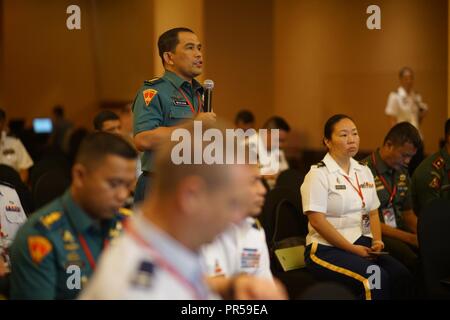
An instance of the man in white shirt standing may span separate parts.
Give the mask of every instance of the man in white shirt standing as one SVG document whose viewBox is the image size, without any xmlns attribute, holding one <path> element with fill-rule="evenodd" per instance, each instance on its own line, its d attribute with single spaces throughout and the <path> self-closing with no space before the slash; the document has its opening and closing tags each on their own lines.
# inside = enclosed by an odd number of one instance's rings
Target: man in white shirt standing
<svg viewBox="0 0 450 320">
<path fill-rule="evenodd" d="M 423 103 L 420 95 L 413 90 L 414 80 L 414 73 L 412 69 L 408 67 L 403 67 L 399 72 L 400 87 L 394 92 L 390 93 L 385 111 L 385 113 L 390 119 L 391 127 L 398 123 L 406 121 L 410 123 L 419 130 L 420 134 L 423 140 L 423 134 L 420 129 L 420 125 L 428 110 L 427 104 Z M 421 163 L 424 158 L 424 149 L 422 148 L 418 149 L 415 155 L 410 161 L 408 169 L 410 176 L 414 173 L 415 168 Z"/>
<path fill-rule="evenodd" d="M 9 166 L 15 169 L 20 175 L 22 181 L 26 182 L 28 179 L 28 170 L 33 164 L 33 162 L 27 151 L 20 140 L 16 138 L 7 136 L 6 131 L 6 114 L 4 110 L 0 108 L 0 164 L 4 164 Z"/>
<path fill-rule="evenodd" d="M 420 130 L 419 126 L 428 111 L 428 106 L 422 102 L 421 96 L 413 90 L 414 80 L 414 73 L 412 69 L 408 67 L 403 67 L 399 73 L 400 87 L 394 92 L 390 93 L 385 111 L 386 115 L 390 117 L 392 127 L 397 123 L 405 121 L 410 123 Z"/>
</svg>

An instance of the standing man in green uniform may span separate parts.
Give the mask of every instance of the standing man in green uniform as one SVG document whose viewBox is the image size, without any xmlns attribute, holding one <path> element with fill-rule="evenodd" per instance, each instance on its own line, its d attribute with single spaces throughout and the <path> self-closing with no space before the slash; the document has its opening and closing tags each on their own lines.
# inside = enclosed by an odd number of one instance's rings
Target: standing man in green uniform
<svg viewBox="0 0 450 320">
<path fill-rule="evenodd" d="M 410 189 L 410 178 L 408 174 L 408 165 L 414 155 L 422 146 L 422 142 L 419 131 L 412 125 L 407 122 L 400 122 L 390 129 L 384 140 L 383 146 L 375 151 L 363 161 L 372 171 L 380 204 L 379 210 L 382 233 L 382 238 L 385 246 L 385 250 L 400 261 L 414 274 L 418 277 L 419 267 L 419 261 L 417 253 L 418 242 L 417 239 L 417 217 L 412 208 L 412 201 Z"/>
<path fill-rule="evenodd" d="M 88 136 L 82 143 L 72 170 L 72 182 L 70 187 L 63 195 L 33 214 L 18 232 L 11 248 L 11 286 L 10 295 L 12 299 L 74 299 L 96 267 L 96 262 L 103 249 L 121 232 L 123 220 L 130 215 L 129 211 L 121 209 L 135 178 L 135 170 L 137 153 L 133 147 L 121 137 L 108 133 L 98 132 Z"/>
<path fill-rule="evenodd" d="M 450 199 L 450 117 L 445 124 L 445 144 L 441 150 L 426 158 L 417 168 L 413 175 L 412 182 L 412 194 L 414 202 L 414 209 L 419 214 L 429 202 L 437 198 L 441 198 Z"/>
<path fill-rule="evenodd" d="M 203 88 L 199 82 L 193 79 L 201 74 L 203 69 L 202 46 L 197 37 L 192 30 L 185 28 L 174 28 L 163 33 L 158 39 L 158 49 L 165 71 L 164 76 L 145 82 L 136 95 L 132 108 L 134 115 L 134 141 L 138 150 L 143 152 L 142 161 L 142 173 L 138 180 L 134 196 L 135 203 L 142 201 L 150 183 L 151 176 L 153 172 L 152 165 L 152 153 L 162 141 L 169 140 L 173 130 L 177 128 L 178 124 L 184 120 L 193 118 L 197 120 L 210 119 L 215 119 L 215 114 L 211 112 L 202 113 L 202 102 Z"/>
</svg>

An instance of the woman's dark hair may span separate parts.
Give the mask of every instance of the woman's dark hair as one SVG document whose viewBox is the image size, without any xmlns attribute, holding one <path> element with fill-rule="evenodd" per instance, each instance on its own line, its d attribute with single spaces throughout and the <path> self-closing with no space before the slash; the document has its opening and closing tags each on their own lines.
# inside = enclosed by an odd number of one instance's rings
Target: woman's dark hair
<svg viewBox="0 0 450 320">
<path fill-rule="evenodd" d="M 348 119 L 352 121 L 354 120 L 350 117 L 346 115 L 342 114 L 336 114 L 329 118 L 325 124 L 324 129 L 324 138 L 328 140 L 331 140 L 332 133 L 334 129 L 335 124 L 342 120 L 343 119 Z"/>
</svg>

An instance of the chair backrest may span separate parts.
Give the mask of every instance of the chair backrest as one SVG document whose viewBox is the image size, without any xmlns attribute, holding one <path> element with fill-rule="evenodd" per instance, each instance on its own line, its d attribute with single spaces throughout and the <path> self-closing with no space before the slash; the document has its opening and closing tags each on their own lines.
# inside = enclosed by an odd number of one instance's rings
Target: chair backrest
<svg viewBox="0 0 450 320">
<path fill-rule="evenodd" d="M 56 198 L 63 194 L 65 190 L 69 187 L 71 182 L 70 178 L 65 171 L 58 168 L 47 171 L 39 177 L 34 186 L 32 191 L 33 195 L 34 202 L 37 209 L 38 209 Z"/>
<path fill-rule="evenodd" d="M 418 237 L 426 290 L 429 298 L 450 298 L 450 287 L 441 283 L 441 280 L 450 278 L 450 200 L 442 199 L 435 199 L 425 207 L 420 216 L 418 222 Z"/>
<path fill-rule="evenodd" d="M 266 232 L 266 236 L 269 247 L 273 246 L 273 241 L 278 241 L 292 237 L 305 237 L 307 233 L 307 219 L 302 212 L 300 192 L 291 188 L 285 187 L 274 187 L 266 196 L 266 200 L 260 218 L 262 224 Z"/>
<path fill-rule="evenodd" d="M 297 169 L 289 169 L 282 171 L 277 178 L 275 186 L 278 187 L 286 187 L 299 191 L 300 187 L 303 182 L 305 175 L 301 174 Z"/>
<path fill-rule="evenodd" d="M 67 158 L 64 154 L 60 153 L 52 153 L 47 155 L 34 165 L 30 171 L 30 175 L 29 180 L 31 187 L 33 188 L 41 176 L 47 172 L 53 170 L 57 168 L 70 174 L 70 166 Z"/>
</svg>

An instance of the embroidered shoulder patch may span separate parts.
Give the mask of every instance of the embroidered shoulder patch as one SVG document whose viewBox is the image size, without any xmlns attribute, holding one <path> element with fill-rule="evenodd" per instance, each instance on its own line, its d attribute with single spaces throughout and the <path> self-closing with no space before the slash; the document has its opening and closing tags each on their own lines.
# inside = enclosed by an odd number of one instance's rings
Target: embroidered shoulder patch
<svg viewBox="0 0 450 320">
<path fill-rule="evenodd" d="M 143 91 L 144 103 L 145 101 L 146 106 L 148 106 L 153 98 L 155 97 L 158 91 L 154 89 L 147 89 Z"/>
<path fill-rule="evenodd" d="M 50 241 L 46 238 L 42 236 L 32 236 L 28 237 L 28 248 L 31 258 L 36 264 L 40 264 L 40 263 L 52 250 L 52 245 Z"/>
</svg>

